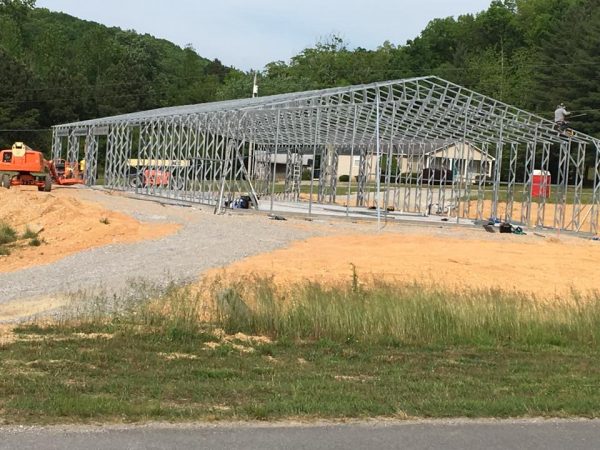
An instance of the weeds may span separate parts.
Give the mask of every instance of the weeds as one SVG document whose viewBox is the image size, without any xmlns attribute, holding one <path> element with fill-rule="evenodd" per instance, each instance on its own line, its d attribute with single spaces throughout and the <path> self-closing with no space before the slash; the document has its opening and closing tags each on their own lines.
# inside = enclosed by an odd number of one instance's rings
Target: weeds
<svg viewBox="0 0 600 450">
<path fill-rule="evenodd" d="M 45 243 L 45 241 L 39 237 L 39 232 L 34 232 L 28 227 L 26 228 L 24 233 L 20 236 L 13 228 L 7 224 L 2 223 L 0 226 L 0 256 L 11 256 L 11 247 L 18 247 L 24 245 L 24 243 L 20 242 L 26 240 L 29 247 L 38 247 Z"/>
<path fill-rule="evenodd" d="M 43 240 L 38 238 L 39 237 L 35 237 L 30 240 L 28 244 L 31 247 L 39 247 L 43 244 Z"/>
<path fill-rule="evenodd" d="M 21 238 L 25 240 L 33 240 L 38 238 L 39 234 L 40 233 L 32 231 L 29 227 L 26 227 L 26 229 Z"/>
<path fill-rule="evenodd" d="M 350 286 L 327 287 L 319 284 L 309 283 L 293 286 L 283 299 L 277 297 L 277 290 L 265 280 L 256 282 L 249 289 L 247 284 L 229 289 L 223 299 L 217 300 L 217 324 L 229 332 L 241 332 L 267 335 L 274 338 L 305 339 L 328 339 L 343 343 L 348 338 L 374 342 L 395 341 L 412 345 L 505 345 L 515 343 L 533 345 L 563 345 L 578 344 L 587 345 L 600 343 L 600 297 L 598 293 L 587 299 L 557 299 L 553 302 L 542 303 L 520 293 L 509 293 L 496 290 L 467 290 L 456 292 L 414 284 L 396 285 L 380 283 L 370 288 L 359 288 L 357 275 L 355 271 Z"/>
<path fill-rule="evenodd" d="M 0 256 L 9 256 L 11 253 L 9 246 L 14 243 L 18 240 L 18 236 L 16 231 L 6 223 L 0 223 Z"/>
<path fill-rule="evenodd" d="M 18 240 L 18 235 L 16 231 L 9 225 L 4 223 L 0 223 L 0 245 L 4 245 L 13 243 Z"/>
<path fill-rule="evenodd" d="M 108 225 L 110 224 L 110 220 L 106 217 L 104 217 L 100 219 L 100 223 L 105 224 L 103 225 Z"/>
<path fill-rule="evenodd" d="M 94 325 L 110 323 L 125 327 L 142 329 L 148 327 L 160 336 L 189 337 L 212 328 L 224 329 L 229 334 L 242 333 L 267 336 L 276 340 L 301 341 L 326 339 L 336 342 L 396 343 L 400 345 L 443 346 L 449 345 L 486 346 L 509 345 L 558 346 L 593 346 L 600 343 L 600 293 L 584 297 L 574 291 L 569 299 L 556 299 L 543 303 L 524 294 L 494 290 L 474 290 L 452 291 L 439 287 L 428 287 L 417 284 L 394 284 L 378 283 L 368 286 L 362 286 L 354 269 L 350 284 L 332 287 L 308 282 L 281 289 L 270 279 L 251 278 L 224 286 L 217 281 L 198 290 L 172 284 L 162 288 L 143 282 L 132 283 L 126 291 L 119 295 L 99 294 L 76 304 L 82 306 L 68 320 Z"/>
</svg>

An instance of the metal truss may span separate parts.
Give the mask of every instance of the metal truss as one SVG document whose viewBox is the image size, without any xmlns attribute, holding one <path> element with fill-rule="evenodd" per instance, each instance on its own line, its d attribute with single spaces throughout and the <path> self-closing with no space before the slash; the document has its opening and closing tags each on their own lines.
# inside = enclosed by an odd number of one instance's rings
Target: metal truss
<svg viewBox="0 0 600 450">
<path fill-rule="evenodd" d="M 422 77 L 355 86 L 153 110 L 54 126 L 52 156 L 74 164 L 82 157 L 86 162 L 85 178 L 90 185 L 103 176 L 107 188 L 210 205 L 218 212 L 235 204 L 236 198 L 248 194 L 259 208 L 275 209 L 277 202 L 308 203 L 308 214 L 312 214 L 314 203 L 345 205 L 348 215 L 352 208 L 373 207 L 385 213 L 427 215 L 440 214 L 452 219 L 498 219 L 526 225 L 597 234 L 600 223 L 600 140 L 581 133 L 559 134 L 551 121 L 436 77 Z M 303 173 L 312 175 L 303 182 Z M 538 175 L 550 173 L 552 178 Z"/>
</svg>

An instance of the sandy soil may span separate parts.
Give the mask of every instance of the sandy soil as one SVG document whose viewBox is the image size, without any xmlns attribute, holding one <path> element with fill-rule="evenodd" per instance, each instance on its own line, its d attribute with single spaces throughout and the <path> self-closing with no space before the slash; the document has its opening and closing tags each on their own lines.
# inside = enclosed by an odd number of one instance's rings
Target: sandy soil
<svg viewBox="0 0 600 450">
<path fill-rule="evenodd" d="M 8 223 L 20 233 L 24 232 L 27 227 L 35 231 L 43 229 L 39 236 L 45 242 L 39 247 L 29 247 L 27 243 L 12 250 L 9 257 L 0 257 L 0 272 L 10 272 L 38 265 L 48 264 L 80 251 L 115 243 L 128 243 L 157 238 L 176 232 L 179 226 L 174 224 L 144 224 L 124 214 L 107 210 L 99 205 L 78 199 L 78 189 L 56 188 L 50 193 L 38 192 L 36 188 L 24 188 L 0 189 L 0 222 Z"/>
<path fill-rule="evenodd" d="M 592 229 L 592 205 L 583 205 L 578 216 L 580 231 L 589 233 Z M 552 203 L 545 204 L 544 222 L 544 226 L 550 227 L 554 227 L 554 223 L 555 213 L 557 205 Z M 564 206 L 564 225 L 571 230 L 576 228 L 573 221 L 574 217 L 574 205 L 568 204 Z M 513 205 L 512 216 L 514 222 L 520 222 L 522 214 L 522 203 L 516 201 Z M 537 222 L 539 205 L 536 203 L 532 203 L 531 208 L 531 222 L 528 226 L 535 226 Z M 492 201 L 485 201 L 483 207 L 483 218 L 491 217 Z M 498 217 L 502 218 L 505 216 L 508 205 L 501 201 L 498 205 Z M 476 219 L 477 213 L 477 200 L 470 203 L 470 212 L 469 217 Z M 600 212 L 598 212 L 596 217 L 597 223 L 600 223 Z"/>
<path fill-rule="evenodd" d="M 293 244 L 288 248 L 246 259 L 219 271 L 210 272 L 207 276 L 234 277 L 244 274 L 273 277 L 278 284 L 308 280 L 328 283 L 351 280 L 353 264 L 362 280 L 373 279 L 391 281 L 433 283 L 453 288 L 498 288 L 525 292 L 541 297 L 563 295 L 573 289 L 584 292 L 600 289 L 600 243 L 574 238 L 565 238 L 487 234 L 476 231 L 411 229 L 403 232 L 376 234 L 357 234 L 315 238 Z"/>
</svg>

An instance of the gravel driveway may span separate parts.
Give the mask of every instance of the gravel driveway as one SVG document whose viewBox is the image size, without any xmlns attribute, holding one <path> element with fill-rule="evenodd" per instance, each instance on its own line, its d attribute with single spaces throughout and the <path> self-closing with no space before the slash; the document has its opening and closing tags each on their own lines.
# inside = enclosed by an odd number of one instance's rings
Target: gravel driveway
<svg viewBox="0 0 600 450">
<path fill-rule="evenodd" d="M 126 244 L 111 245 L 82 252 L 65 258 L 49 265 L 35 267 L 11 273 L 0 274 L 0 304 L 19 299 L 27 299 L 77 291 L 100 288 L 118 291 L 124 288 L 130 279 L 144 279 L 156 283 L 168 281 L 183 281 L 196 279 L 204 270 L 223 266 L 245 257 L 277 249 L 297 239 L 303 239 L 320 233 L 300 219 L 287 221 L 273 221 L 264 216 L 245 212 L 215 216 L 209 207 L 189 207 L 162 205 L 155 202 L 134 199 L 101 191 L 82 190 L 79 195 L 82 200 L 98 202 L 108 209 L 123 212 L 143 222 L 155 222 L 179 223 L 183 226 L 178 233 L 157 240 Z"/>
</svg>

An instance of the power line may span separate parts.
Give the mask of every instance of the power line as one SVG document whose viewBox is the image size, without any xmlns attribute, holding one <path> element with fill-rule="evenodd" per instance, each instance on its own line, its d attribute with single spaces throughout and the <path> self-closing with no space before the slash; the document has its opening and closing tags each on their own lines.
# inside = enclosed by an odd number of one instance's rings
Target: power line
<svg viewBox="0 0 600 450">
<path fill-rule="evenodd" d="M 0 129 L 0 132 L 4 133 L 15 132 L 47 132 L 51 131 L 50 128 L 44 128 L 40 129 Z"/>
</svg>

